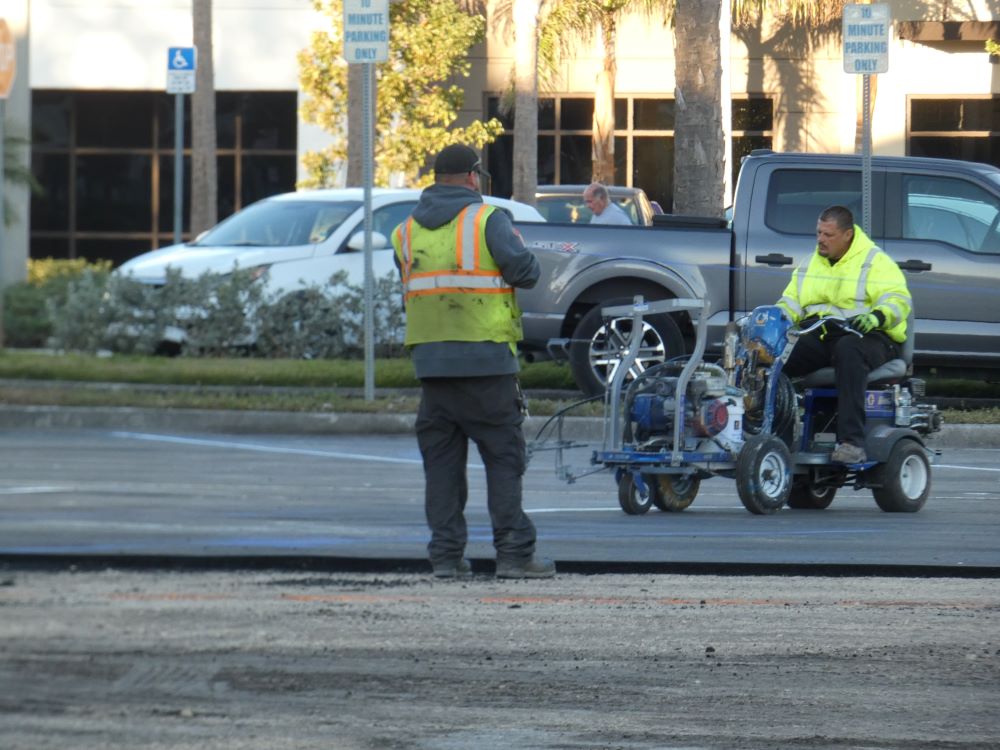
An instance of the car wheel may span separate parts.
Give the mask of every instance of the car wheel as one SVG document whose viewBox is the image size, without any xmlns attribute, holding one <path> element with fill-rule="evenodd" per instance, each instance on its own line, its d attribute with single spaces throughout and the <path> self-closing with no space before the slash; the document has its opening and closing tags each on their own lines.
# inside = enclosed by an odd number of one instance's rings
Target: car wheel
<svg viewBox="0 0 1000 750">
<path fill-rule="evenodd" d="M 576 382 L 581 391 L 589 396 L 603 393 L 617 369 L 632 332 L 632 318 L 627 317 L 604 320 L 602 310 L 604 306 L 614 304 L 628 304 L 629 301 L 618 300 L 599 304 L 590 309 L 579 322 L 573 334 L 573 340 L 569 350 L 570 365 Z M 684 353 L 684 342 L 681 332 L 673 318 L 666 314 L 657 314 L 645 318 L 639 355 L 626 377 L 626 383 L 648 368 Z"/>
</svg>

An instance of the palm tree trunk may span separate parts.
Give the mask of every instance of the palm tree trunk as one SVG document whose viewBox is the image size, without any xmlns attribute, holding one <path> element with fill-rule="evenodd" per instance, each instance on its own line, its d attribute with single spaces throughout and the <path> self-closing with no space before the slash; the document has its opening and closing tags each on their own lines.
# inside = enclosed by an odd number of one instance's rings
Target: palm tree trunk
<svg viewBox="0 0 1000 750">
<path fill-rule="evenodd" d="M 721 72 L 719 64 L 721 0 L 678 0 L 675 15 L 675 57 L 676 73 L 673 212 L 678 214 L 723 216 L 723 175 L 725 166 L 721 106 Z"/>
<path fill-rule="evenodd" d="M 517 155 L 513 160 L 512 189 L 512 199 L 534 205 L 537 188 L 538 96 L 537 36 L 540 0 L 514 0 L 513 5 L 515 59 L 514 82 L 515 107 L 514 114 L 514 151 Z"/>
<path fill-rule="evenodd" d="M 190 234 L 195 236 L 215 225 L 218 221 L 217 208 L 216 118 L 212 34 L 212 0 L 192 0 L 193 38 L 197 51 L 196 90 L 192 96 L 192 137 Z"/>
<path fill-rule="evenodd" d="M 592 160 L 592 180 L 612 185 L 615 179 L 614 150 L 614 97 L 616 73 L 616 22 L 613 14 L 605 13 L 601 20 L 601 34 L 603 45 L 603 64 L 596 81 L 593 123 Z"/>
</svg>

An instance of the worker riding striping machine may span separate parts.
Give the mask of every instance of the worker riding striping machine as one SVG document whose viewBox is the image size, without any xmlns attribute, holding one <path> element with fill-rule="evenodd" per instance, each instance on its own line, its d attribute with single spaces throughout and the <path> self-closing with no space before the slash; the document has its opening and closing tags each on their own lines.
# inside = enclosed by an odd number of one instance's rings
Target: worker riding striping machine
<svg viewBox="0 0 1000 750">
<path fill-rule="evenodd" d="M 644 514 L 654 505 L 662 511 L 680 511 L 692 505 L 703 479 L 713 476 L 733 477 L 743 506 L 753 514 L 772 514 L 786 504 L 795 509 L 824 509 L 830 505 L 838 488 L 871 489 L 878 507 L 887 512 L 917 512 L 924 506 L 931 487 L 930 457 L 934 453 L 925 446 L 925 437 L 941 429 L 941 416 L 935 406 L 917 402 L 924 393 L 924 382 L 908 377 L 912 355 L 913 324 L 911 316 L 903 359 L 892 360 L 870 374 L 866 396 L 866 462 L 849 465 L 830 461 L 836 433 L 837 397 L 832 367 L 815 372 L 800 381 L 801 393 L 781 370 L 799 336 L 813 328 L 798 329 L 776 306 L 758 307 L 741 320 L 727 324 L 721 363 L 705 362 L 708 303 L 688 298 L 648 302 L 637 296 L 633 305 L 604 308 L 605 318 L 632 317 L 631 334 L 604 396 L 603 443 L 591 456 L 591 469 L 578 472 L 564 462 L 564 449 L 581 446 L 563 440 L 563 421 L 572 407 L 552 417 L 539 433 L 539 439 L 554 425 L 557 437 L 554 446 L 537 439 L 532 450 L 555 449 L 557 472 L 567 482 L 604 469 L 615 472 L 620 506 L 627 514 Z M 639 372 L 635 370 L 645 315 L 688 311 L 697 318 L 695 350 L 690 357 L 665 362 Z M 816 324 L 836 325 L 836 319 L 824 318 Z"/>
</svg>

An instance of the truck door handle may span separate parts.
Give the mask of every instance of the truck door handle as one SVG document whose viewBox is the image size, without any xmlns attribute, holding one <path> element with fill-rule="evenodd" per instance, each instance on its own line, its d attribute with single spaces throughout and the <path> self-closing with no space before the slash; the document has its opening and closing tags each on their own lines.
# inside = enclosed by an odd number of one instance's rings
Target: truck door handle
<svg viewBox="0 0 1000 750">
<path fill-rule="evenodd" d="M 922 271 L 929 271 L 933 268 L 931 264 L 918 260 L 910 259 L 898 264 L 899 268 L 903 270 L 919 272 Z"/>
<path fill-rule="evenodd" d="M 767 255 L 758 255 L 754 258 L 756 262 L 765 264 L 771 266 L 775 266 L 788 265 L 793 263 L 793 258 L 779 253 L 771 253 Z"/>
</svg>

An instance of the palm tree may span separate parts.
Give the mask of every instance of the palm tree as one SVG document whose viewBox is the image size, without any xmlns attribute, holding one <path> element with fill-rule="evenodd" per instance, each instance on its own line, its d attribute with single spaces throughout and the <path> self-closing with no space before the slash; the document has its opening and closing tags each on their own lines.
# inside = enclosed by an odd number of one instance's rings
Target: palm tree
<svg viewBox="0 0 1000 750">
<path fill-rule="evenodd" d="M 541 7 L 541 0 L 513 0 L 512 17 L 514 22 L 515 48 L 514 83 L 514 145 L 517 156 L 513 161 L 512 186 L 512 199 L 534 205 L 537 188 L 538 102 L 538 24 Z"/>
<path fill-rule="evenodd" d="M 721 90 L 720 19 L 723 0 L 678 0 L 674 15 L 675 57 L 675 94 L 673 212 L 679 214 L 712 215 L 721 217 L 724 209 L 725 137 L 722 126 L 722 98 Z"/>
<path fill-rule="evenodd" d="M 626 13 L 638 13 L 649 19 L 659 19 L 665 24 L 673 16 L 674 0 L 563 0 L 554 4 L 542 23 L 540 30 L 539 56 L 546 72 L 555 70 L 560 59 L 570 56 L 576 50 L 575 43 L 580 40 L 590 42 L 599 37 L 603 54 L 602 65 L 596 80 L 593 126 L 593 157 L 592 174 L 595 181 L 614 183 L 614 96 L 617 67 L 616 60 L 617 34 L 618 23 Z"/>
<path fill-rule="evenodd" d="M 675 211 L 722 215 L 726 148 L 721 126 L 722 108 L 731 104 L 722 100 L 719 25 L 724 0 L 563 0 L 551 4 L 540 25 L 538 50 L 540 77 L 550 85 L 560 60 L 574 55 L 576 42 L 600 37 L 604 54 L 602 67 L 595 85 L 593 144 L 593 179 L 614 182 L 613 115 L 616 62 L 617 23 L 626 12 L 685 26 L 675 38 L 676 113 L 674 157 L 675 171 Z M 758 27 L 765 12 L 775 13 L 791 29 L 821 29 L 828 34 L 832 21 L 841 15 L 846 0 L 729 0 L 733 31 Z"/>
<path fill-rule="evenodd" d="M 193 39 L 198 55 L 196 74 L 196 89 L 192 97 L 192 135 L 190 232 L 193 237 L 213 226 L 218 222 L 217 205 L 216 118 L 212 34 L 212 0 L 192 0 Z"/>
</svg>

